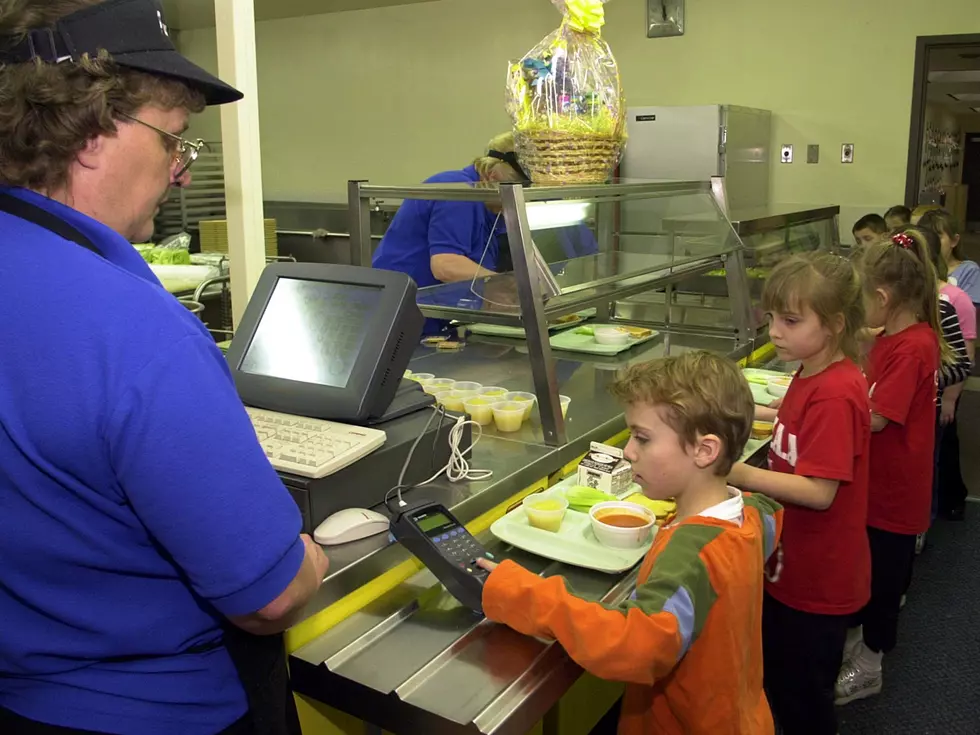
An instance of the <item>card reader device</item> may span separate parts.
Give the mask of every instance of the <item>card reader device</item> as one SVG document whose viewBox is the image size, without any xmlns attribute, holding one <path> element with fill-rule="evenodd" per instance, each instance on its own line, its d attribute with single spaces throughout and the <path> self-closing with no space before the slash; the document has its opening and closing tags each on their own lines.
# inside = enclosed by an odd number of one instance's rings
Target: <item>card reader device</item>
<svg viewBox="0 0 980 735">
<path fill-rule="evenodd" d="M 482 598 L 483 586 L 488 573 L 475 563 L 480 557 L 493 561 L 495 556 L 487 551 L 445 507 L 437 503 L 424 503 L 405 510 L 391 523 L 391 532 L 394 538 L 423 563 L 461 604 L 482 614 Z"/>
</svg>

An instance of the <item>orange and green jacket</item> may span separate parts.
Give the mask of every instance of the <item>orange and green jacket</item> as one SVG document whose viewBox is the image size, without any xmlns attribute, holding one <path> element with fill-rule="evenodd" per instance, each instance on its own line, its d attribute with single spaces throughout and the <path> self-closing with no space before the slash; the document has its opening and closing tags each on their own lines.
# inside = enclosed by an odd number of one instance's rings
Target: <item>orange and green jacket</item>
<svg viewBox="0 0 980 735">
<path fill-rule="evenodd" d="M 782 507 L 764 496 L 743 494 L 745 504 L 743 525 L 706 517 L 692 517 L 659 532 L 640 569 L 637 587 L 631 598 L 614 608 L 581 599 L 568 592 L 562 577 L 541 578 L 506 560 L 488 576 L 483 595 L 484 611 L 489 618 L 530 636 L 556 639 L 579 665 L 598 677 L 627 683 L 619 729 L 620 735 L 771 735 L 775 729 L 763 688 L 761 626 L 764 564 L 778 543 L 782 522 Z"/>
</svg>

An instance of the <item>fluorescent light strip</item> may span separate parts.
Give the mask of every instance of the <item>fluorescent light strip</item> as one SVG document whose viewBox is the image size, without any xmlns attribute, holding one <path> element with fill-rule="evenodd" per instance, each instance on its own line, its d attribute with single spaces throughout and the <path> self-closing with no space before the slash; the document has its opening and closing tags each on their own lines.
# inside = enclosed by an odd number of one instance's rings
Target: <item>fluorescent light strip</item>
<svg viewBox="0 0 980 735">
<path fill-rule="evenodd" d="M 589 203 L 584 201 L 557 201 L 555 202 L 538 202 L 528 203 L 526 207 L 528 222 L 531 230 L 542 230 L 570 226 L 582 223 L 587 219 L 589 210 Z"/>
</svg>

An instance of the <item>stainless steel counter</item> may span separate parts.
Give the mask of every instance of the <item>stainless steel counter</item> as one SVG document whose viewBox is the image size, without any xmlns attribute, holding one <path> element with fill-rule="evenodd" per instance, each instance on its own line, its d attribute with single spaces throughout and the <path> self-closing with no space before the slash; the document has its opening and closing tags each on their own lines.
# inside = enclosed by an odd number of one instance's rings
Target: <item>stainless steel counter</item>
<svg viewBox="0 0 980 735">
<path fill-rule="evenodd" d="M 442 733 L 526 734 L 583 673 L 558 644 L 532 639 L 477 617 L 457 603 L 424 568 L 291 654 L 290 669 L 295 691 L 400 735 Z M 569 444 L 556 448 L 545 445 L 536 418 L 516 434 L 496 434 L 491 428 L 477 444 L 471 465 L 495 471 L 490 481 L 452 484 L 444 480 L 412 492 L 448 505 L 464 524 L 506 501 L 534 482 L 557 471 L 583 453 L 591 440 L 606 440 L 626 428 L 621 409 L 606 392 L 616 369 L 634 362 L 695 349 L 708 349 L 740 358 L 749 352 L 749 345 L 737 350 L 733 340 L 675 333 L 612 358 L 555 352 L 561 392 L 572 398 L 567 420 Z M 410 368 L 415 371 L 522 390 L 531 389 L 530 369 L 522 342 L 490 338 L 472 339 L 460 354 L 420 349 Z M 378 537 L 327 551 L 331 559 L 330 575 L 308 612 L 315 613 L 411 558 L 401 547 Z M 609 575 L 549 561 L 500 543 L 487 530 L 477 537 L 496 556 L 512 559 L 542 576 L 562 575 L 583 598 L 616 604 L 633 591 L 636 569 L 622 575 Z"/>
</svg>

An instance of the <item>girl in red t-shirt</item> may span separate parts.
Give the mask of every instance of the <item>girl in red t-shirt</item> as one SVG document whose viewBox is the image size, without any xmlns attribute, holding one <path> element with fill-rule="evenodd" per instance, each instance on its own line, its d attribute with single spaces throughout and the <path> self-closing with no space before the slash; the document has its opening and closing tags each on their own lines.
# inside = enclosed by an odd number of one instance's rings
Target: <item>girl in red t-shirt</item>
<svg viewBox="0 0 980 735">
<path fill-rule="evenodd" d="M 768 315 L 770 337 L 781 359 L 802 363 L 777 411 L 757 408 L 757 418 L 776 417 L 767 470 L 737 464 L 729 478 L 732 484 L 768 495 L 784 504 L 784 529 L 780 546 L 768 568 L 763 618 L 764 679 L 773 715 L 787 734 L 835 735 L 838 731 L 834 703 L 834 687 L 841 664 L 846 635 L 851 619 L 869 600 L 871 568 L 866 527 L 870 430 L 870 412 L 866 380 L 856 364 L 858 349 L 857 333 L 864 323 L 862 292 L 857 272 L 849 261 L 824 252 L 791 257 L 773 270 L 763 292 L 763 306 Z"/>
<path fill-rule="evenodd" d="M 931 262 L 928 243 L 920 232 L 911 227 L 864 251 L 860 263 L 868 327 L 879 330 L 867 359 L 867 377 L 872 410 L 868 528 L 872 569 L 871 598 L 860 615 L 861 636 L 853 638 L 836 685 L 838 705 L 880 693 L 882 683 L 882 659 L 896 644 L 900 599 L 908 583 L 915 554 L 916 535 L 927 531 L 930 521 L 936 392 L 940 359 L 952 360 L 952 352 L 944 340 L 940 326 L 937 276 Z"/>
</svg>

